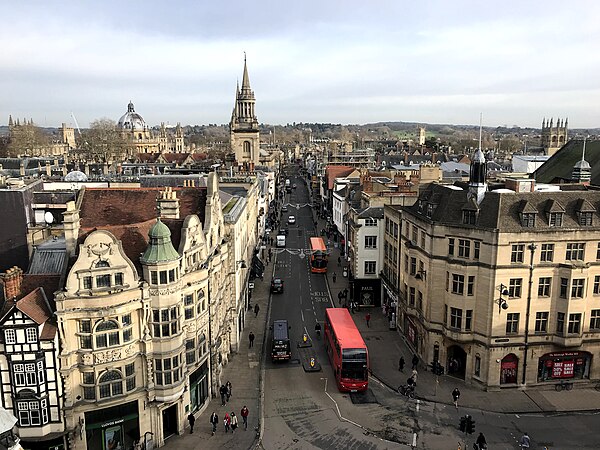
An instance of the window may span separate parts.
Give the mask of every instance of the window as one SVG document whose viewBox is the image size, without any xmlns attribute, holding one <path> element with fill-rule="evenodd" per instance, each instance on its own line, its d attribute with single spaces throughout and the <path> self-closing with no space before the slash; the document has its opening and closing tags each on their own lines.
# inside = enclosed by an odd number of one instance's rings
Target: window
<svg viewBox="0 0 600 450">
<path fill-rule="evenodd" d="M 540 261 L 543 262 L 553 262 L 554 244 L 542 244 L 541 247 Z"/>
<path fill-rule="evenodd" d="M 116 370 L 110 370 L 101 375 L 99 379 L 98 386 L 99 397 L 102 399 L 111 397 L 123 394 L 123 385 L 122 376 L 120 372 Z"/>
<path fill-rule="evenodd" d="M 178 308 L 174 306 L 170 308 L 160 309 L 153 309 L 153 337 L 166 337 L 176 335 L 179 331 L 179 315 Z"/>
<path fill-rule="evenodd" d="M 180 356 L 177 355 L 171 358 L 159 359 L 155 359 L 155 380 L 157 385 L 170 385 L 178 382 L 181 378 L 182 373 L 181 360 Z"/>
<path fill-rule="evenodd" d="M 16 404 L 18 412 L 19 425 L 24 427 L 33 426 L 39 426 L 48 423 L 48 412 L 47 399 L 44 398 L 40 400 L 32 400 L 28 399 L 25 401 L 17 401 Z"/>
<path fill-rule="evenodd" d="M 38 373 L 36 369 L 36 363 L 32 362 L 25 363 L 19 363 L 13 364 L 13 368 L 12 370 L 14 383 L 16 387 L 36 387 L 44 381 L 45 377 L 46 376 L 42 375 L 42 380 L 38 382 Z M 43 370 L 43 363 L 42 368 Z"/>
<path fill-rule="evenodd" d="M 568 284 L 569 280 L 566 278 L 561 278 L 560 281 L 560 295 L 559 293 L 560 298 L 564 298 L 565 299 L 567 298 L 568 288 Z"/>
<path fill-rule="evenodd" d="M 558 227 L 562 226 L 562 223 L 563 213 L 559 212 L 551 212 L 549 215 L 549 226 L 554 227 Z"/>
<path fill-rule="evenodd" d="M 37 331 L 36 329 L 32 327 L 28 327 L 26 330 L 26 342 L 29 343 L 33 343 L 37 342 Z"/>
<path fill-rule="evenodd" d="M 453 238 L 449 238 L 448 247 L 448 253 L 450 256 L 454 255 L 455 243 L 455 239 Z"/>
<path fill-rule="evenodd" d="M 600 275 L 596 275 L 594 278 L 593 293 L 593 294 L 598 295 L 600 294 Z"/>
<path fill-rule="evenodd" d="M 464 294 L 464 275 L 456 274 L 452 274 L 452 293 L 462 295 Z"/>
<path fill-rule="evenodd" d="M 522 213 L 521 216 L 521 222 L 523 227 L 531 228 L 535 226 L 536 213 Z"/>
<path fill-rule="evenodd" d="M 450 273 L 448 272 L 446 272 L 446 276 L 445 289 L 447 291 L 449 291 L 450 279 Z"/>
<path fill-rule="evenodd" d="M 546 333 L 547 331 L 548 322 L 549 314 L 548 312 L 536 312 L 535 331 L 535 333 Z"/>
<path fill-rule="evenodd" d="M 408 254 L 405 254 L 404 257 L 404 271 L 408 273 L 409 269 L 409 259 Z"/>
<path fill-rule="evenodd" d="M 419 290 L 417 294 L 417 307 L 419 311 L 422 311 L 423 309 L 423 295 L 421 291 Z"/>
<path fill-rule="evenodd" d="M 415 295 L 416 291 L 414 287 L 410 287 L 409 296 L 409 305 L 414 307 L 415 305 Z"/>
<path fill-rule="evenodd" d="M 186 363 L 189 365 L 195 363 L 196 359 L 196 351 L 195 339 L 189 339 L 191 340 L 186 340 Z"/>
<path fill-rule="evenodd" d="M 365 226 L 370 226 L 368 227 L 377 226 L 378 220 L 374 218 L 366 218 L 365 221 Z"/>
<path fill-rule="evenodd" d="M 376 272 L 376 261 L 365 261 L 364 266 L 365 274 L 375 274 Z"/>
<path fill-rule="evenodd" d="M 473 310 L 466 310 L 465 319 L 465 331 L 471 331 L 472 327 L 472 316 Z"/>
<path fill-rule="evenodd" d="M 159 278 L 160 284 L 167 284 L 167 271 L 165 270 L 159 272 Z"/>
<path fill-rule="evenodd" d="M 511 263 L 523 263 L 524 259 L 524 244 L 514 244 L 513 246 L 512 244 L 511 259 Z"/>
<path fill-rule="evenodd" d="M 590 322 L 590 330 L 600 330 L 600 309 L 596 309 L 591 311 Z"/>
<path fill-rule="evenodd" d="M 571 261 L 576 260 L 582 261 L 584 259 L 584 255 L 585 243 L 567 243 L 566 258 L 567 261 Z"/>
<path fill-rule="evenodd" d="M 565 313 L 563 312 L 558 312 L 557 315 L 557 319 L 556 330 L 557 334 L 561 334 L 561 336 L 564 332 Z"/>
<path fill-rule="evenodd" d="M 458 254 L 459 257 L 468 258 L 470 257 L 470 245 L 472 243 L 468 240 L 463 239 L 459 239 Z"/>
<path fill-rule="evenodd" d="M 591 226 L 593 223 L 592 219 L 593 217 L 593 213 L 591 212 L 583 212 L 579 211 L 578 214 L 579 225 L 582 226 Z"/>
<path fill-rule="evenodd" d="M 416 244 L 417 246 L 418 233 L 419 231 L 416 225 L 413 224 L 412 231 L 412 240 L 415 246 Z"/>
<path fill-rule="evenodd" d="M 417 271 L 417 266 L 416 259 L 415 257 L 411 257 L 410 260 L 410 275 L 416 275 Z"/>
<path fill-rule="evenodd" d="M 475 361 L 474 374 L 476 377 L 480 377 L 481 359 L 482 358 L 478 355 L 475 356 Z"/>
<path fill-rule="evenodd" d="M 83 279 L 83 289 L 92 289 L 92 277 L 90 276 L 84 276 Z"/>
<path fill-rule="evenodd" d="M 462 309 L 456 308 L 450 308 L 450 327 L 453 328 L 457 329 L 461 329 L 462 325 Z"/>
<path fill-rule="evenodd" d="M 421 248 L 423 248 L 425 247 L 426 235 L 425 231 L 423 230 L 421 231 L 420 240 L 420 244 Z"/>
<path fill-rule="evenodd" d="M 117 272 L 119 273 L 115 273 L 115 285 L 118 286 L 123 286 L 123 280 L 124 274 L 121 272 Z"/>
<path fill-rule="evenodd" d="M 468 276 L 467 287 L 467 295 L 469 296 L 473 296 L 474 294 L 474 290 L 475 276 Z"/>
<path fill-rule="evenodd" d="M 463 224 L 474 225 L 476 224 L 476 220 L 477 216 L 476 211 L 472 210 L 463 210 Z"/>
<path fill-rule="evenodd" d="M 194 299 L 193 294 L 188 294 L 184 296 L 184 316 L 185 320 L 193 319 L 194 315 Z"/>
<path fill-rule="evenodd" d="M 377 236 L 365 236 L 364 243 L 365 250 L 366 249 L 376 249 L 377 247 Z"/>
<path fill-rule="evenodd" d="M 111 278 L 110 274 L 104 274 L 102 275 L 97 275 L 96 278 L 96 287 L 99 288 L 110 287 L 111 285 Z"/>
<path fill-rule="evenodd" d="M 519 318 L 520 314 L 518 313 L 508 313 L 507 315 L 506 330 L 506 334 L 514 334 L 518 333 L 519 329 Z"/>
<path fill-rule="evenodd" d="M 448 305 L 444 305 L 444 324 L 446 324 L 448 320 Z"/>
<path fill-rule="evenodd" d="M 157 271 L 151 271 L 151 284 L 156 285 L 158 284 L 158 275 Z"/>
<path fill-rule="evenodd" d="M 135 363 L 131 363 L 125 366 L 126 385 L 126 389 L 128 392 L 134 390 L 136 385 L 135 374 Z"/>
<path fill-rule="evenodd" d="M 598 243 L 597 249 L 596 260 L 600 260 L 600 243 Z"/>
<path fill-rule="evenodd" d="M 509 297 L 512 298 L 519 298 L 521 297 L 522 285 L 522 279 L 520 278 L 516 278 L 514 279 L 510 279 L 509 282 Z"/>
<path fill-rule="evenodd" d="M 581 325 L 581 320 L 582 314 L 580 313 L 572 313 L 574 314 L 569 314 L 568 331 L 569 334 L 578 334 L 580 333 Z"/>
<path fill-rule="evenodd" d="M 480 258 L 480 247 L 481 243 L 478 241 L 474 241 L 474 253 L 473 257 L 476 261 L 477 260 Z"/>
<path fill-rule="evenodd" d="M 583 298 L 584 294 L 584 285 L 585 279 L 574 279 L 572 280 L 571 289 L 571 298 Z"/>
<path fill-rule="evenodd" d="M 543 297 L 548 297 L 550 296 L 551 288 L 551 282 L 552 278 L 550 277 L 540 277 L 539 279 L 538 292 L 538 296 Z"/>
<path fill-rule="evenodd" d="M 175 282 L 176 280 L 176 271 L 175 269 L 171 269 L 168 271 L 169 277 L 169 283 Z"/>
<path fill-rule="evenodd" d="M 106 320 L 99 323 L 95 330 L 95 342 L 96 348 L 103 348 L 113 346 L 120 345 L 119 327 L 118 323 L 112 320 Z"/>
<path fill-rule="evenodd" d="M 16 333 L 14 329 L 6 329 L 4 330 L 5 342 L 7 344 L 15 344 L 16 342 Z"/>
</svg>

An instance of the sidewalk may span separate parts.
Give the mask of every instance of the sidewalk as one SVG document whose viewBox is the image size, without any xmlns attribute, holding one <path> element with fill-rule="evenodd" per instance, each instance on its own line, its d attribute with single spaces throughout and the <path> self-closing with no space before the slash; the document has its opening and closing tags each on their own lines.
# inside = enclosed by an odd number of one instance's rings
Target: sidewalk
<svg viewBox="0 0 600 450">
<path fill-rule="evenodd" d="M 211 399 L 209 404 L 202 414 L 196 416 L 195 429 L 192 435 L 187 425 L 184 433 L 167 439 L 164 448 L 171 448 L 179 450 L 196 449 L 201 448 L 207 450 L 216 449 L 248 449 L 258 445 L 255 428 L 259 425 L 260 413 L 260 382 L 261 360 L 265 343 L 265 327 L 269 306 L 269 282 L 273 261 L 265 267 L 264 281 L 259 279 L 254 280 L 254 287 L 251 300 L 252 307 L 258 303 L 260 310 L 256 318 L 253 310 L 246 311 L 245 326 L 240 342 L 239 351 L 231 354 L 228 364 L 223 368 L 221 379 L 223 384 L 230 380 L 232 387 L 232 396 L 226 406 L 221 406 L 220 396 Z M 238 429 L 235 433 L 224 433 L 223 414 L 233 412 L 237 415 L 239 424 Z M 248 425 L 247 432 L 243 426 L 240 411 L 245 404 L 249 410 Z M 213 411 L 217 413 L 219 421 L 215 435 L 211 435 L 212 428 L 209 419 Z M 255 336 L 253 348 L 249 348 L 248 334 L 252 331 Z"/>
<path fill-rule="evenodd" d="M 556 392 L 552 383 L 548 389 L 534 388 L 528 390 L 512 389 L 504 389 L 500 391 L 484 391 L 461 380 L 447 375 L 437 377 L 425 368 L 421 362 L 418 369 L 418 378 L 417 397 L 429 401 L 452 405 L 451 391 L 457 386 L 461 392 L 460 405 L 463 407 L 503 413 L 524 413 L 589 411 L 600 410 L 600 392 L 592 388 L 578 388 L 576 385 L 572 391 Z M 381 307 L 362 308 L 352 316 L 368 347 L 372 375 L 390 388 L 395 389 L 406 382 L 411 373 L 413 352 L 399 330 L 389 330 L 389 322 L 383 314 Z M 332 240 L 328 245 L 331 250 L 328 267 L 327 279 L 332 299 L 338 308 L 338 292 L 350 287 L 348 279 L 342 276 L 342 270 L 345 264 L 343 257 L 341 266 L 338 266 L 339 248 L 334 248 Z M 406 362 L 403 373 L 398 370 L 398 362 L 401 355 Z M 318 231 L 326 226 L 326 220 L 318 219 Z M 371 313 L 370 327 L 367 327 L 365 317 L 367 312 Z M 333 273 L 336 273 L 336 283 L 333 282 Z"/>
</svg>

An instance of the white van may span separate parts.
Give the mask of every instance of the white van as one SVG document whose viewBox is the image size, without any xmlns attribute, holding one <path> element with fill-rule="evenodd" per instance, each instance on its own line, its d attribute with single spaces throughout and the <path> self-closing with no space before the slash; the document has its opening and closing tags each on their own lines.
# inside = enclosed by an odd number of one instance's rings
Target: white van
<svg viewBox="0 0 600 450">
<path fill-rule="evenodd" d="M 290 179 L 286 179 L 285 182 L 285 187 L 290 187 L 291 184 Z"/>
<path fill-rule="evenodd" d="M 284 235 L 277 235 L 276 240 L 276 246 L 279 247 L 285 247 L 286 245 L 286 236 Z"/>
</svg>

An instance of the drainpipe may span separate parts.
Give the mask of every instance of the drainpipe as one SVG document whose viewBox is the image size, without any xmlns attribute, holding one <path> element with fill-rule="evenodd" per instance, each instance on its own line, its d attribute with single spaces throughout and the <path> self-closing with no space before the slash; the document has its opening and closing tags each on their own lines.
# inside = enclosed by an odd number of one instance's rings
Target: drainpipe
<svg viewBox="0 0 600 450">
<path fill-rule="evenodd" d="M 530 251 L 529 278 L 527 299 L 526 312 L 525 324 L 524 347 L 523 370 L 522 381 L 522 385 L 525 386 L 526 382 L 527 365 L 528 355 L 528 349 L 529 327 L 531 304 L 533 281 L 534 260 L 534 256 L 536 248 L 537 248 L 536 244 L 532 243 L 527 246 Z"/>
</svg>

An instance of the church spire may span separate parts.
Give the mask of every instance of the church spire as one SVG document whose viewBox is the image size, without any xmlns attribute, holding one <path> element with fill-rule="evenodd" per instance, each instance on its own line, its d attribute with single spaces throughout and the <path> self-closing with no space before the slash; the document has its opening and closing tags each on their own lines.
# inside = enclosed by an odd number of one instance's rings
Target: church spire
<svg viewBox="0 0 600 450">
<path fill-rule="evenodd" d="M 242 90 L 246 89 L 250 90 L 250 85 L 247 67 L 246 55 L 244 51 L 244 67 L 242 85 Z"/>
</svg>

